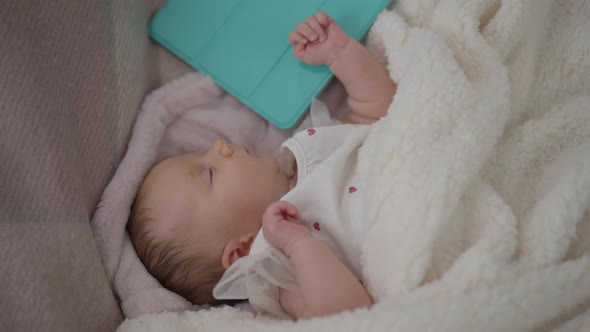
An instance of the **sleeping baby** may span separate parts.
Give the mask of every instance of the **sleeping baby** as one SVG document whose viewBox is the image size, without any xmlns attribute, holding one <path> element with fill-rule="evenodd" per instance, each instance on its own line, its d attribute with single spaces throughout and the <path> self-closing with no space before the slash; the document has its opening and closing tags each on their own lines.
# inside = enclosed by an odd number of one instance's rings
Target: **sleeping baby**
<svg viewBox="0 0 590 332">
<path fill-rule="evenodd" d="M 138 255 L 148 270 L 165 287 L 183 296 L 194 304 L 216 304 L 228 300 L 248 299 L 255 308 L 282 317 L 305 318 L 325 315 L 370 306 L 373 302 L 362 281 L 360 249 L 365 233 L 362 184 L 357 173 L 357 153 L 368 133 L 369 125 L 385 115 L 397 88 L 387 71 L 362 45 L 347 35 L 325 12 L 319 11 L 300 24 L 289 36 L 295 57 L 308 64 L 326 64 L 343 84 L 348 95 L 349 112 L 339 125 L 309 128 L 297 134 L 282 145 L 278 161 L 270 154 L 258 152 L 247 146 L 217 140 L 205 154 L 191 153 L 163 160 L 150 170 L 139 190 L 133 205 L 129 227 L 130 236 Z"/>
</svg>

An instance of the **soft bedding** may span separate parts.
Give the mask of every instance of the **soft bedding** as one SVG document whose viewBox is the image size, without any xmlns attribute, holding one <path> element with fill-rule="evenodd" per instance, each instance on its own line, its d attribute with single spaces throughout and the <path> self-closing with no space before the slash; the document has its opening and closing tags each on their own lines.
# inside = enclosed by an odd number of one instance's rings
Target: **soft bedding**
<svg viewBox="0 0 590 332">
<path fill-rule="evenodd" d="M 590 329 L 590 38 L 590 1 L 476 0 L 399 0 L 394 9 L 380 14 L 366 42 L 373 53 L 385 62 L 399 87 L 387 116 L 374 125 L 358 157 L 366 194 L 368 236 L 363 247 L 363 273 L 376 304 L 370 309 L 296 322 L 275 320 L 230 307 L 146 315 L 122 323 L 119 331 L 167 330 L 330 331 L 384 330 L 393 331 L 581 331 Z M 125 175 L 136 179 L 120 192 L 121 210 L 128 209 L 141 175 L 157 155 L 151 151 L 138 171 L 127 165 L 127 174 L 122 173 L 124 161 L 110 187 L 115 188 Z M 117 268 L 123 266 L 121 258 L 106 260 L 107 271 L 112 271 L 116 293 L 131 296 L 132 281 L 121 281 L 130 275 Z M 132 148 L 150 137 L 138 138 L 142 124 L 139 120 L 127 155 L 145 153 Z M 106 204 L 94 225 L 99 237 L 109 219 Z M 161 143 L 156 134 L 150 151 Z M 109 199 L 117 193 L 108 190 L 104 197 Z M 130 245 L 128 239 L 116 243 Z"/>
</svg>

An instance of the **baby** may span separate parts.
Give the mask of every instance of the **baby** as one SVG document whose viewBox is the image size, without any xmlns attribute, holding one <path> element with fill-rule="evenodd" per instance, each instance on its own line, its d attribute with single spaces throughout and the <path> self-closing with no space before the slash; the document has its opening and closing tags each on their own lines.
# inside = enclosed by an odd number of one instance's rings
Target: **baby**
<svg viewBox="0 0 590 332">
<path fill-rule="evenodd" d="M 324 12 L 318 11 L 315 15 L 300 23 L 289 36 L 295 57 L 308 64 L 326 64 L 347 90 L 350 113 L 341 121 L 345 124 L 323 128 L 309 128 L 283 144 L 280 162 L 269 154 L 258 152 L 247 146 L 217 140 L 206 154 L 188 154 L 163 160 L 151 169 L 140 188 L 132 209 L 129 230 L 136 251 L 148 270 L 167 288 L 183 296 L 194 304 L 215 304 L 221 302 L 212 295 L 217 283 L 225 285 L 215 289 L 220 295 L 232 285 L 245 285 L 234 280 L 248 276 L 238 271 L 247 270 L 268 255 L 269 250 L 261 250 L 270 244 L 288 263 L 297 287 L 276 285 L 279 307 L 293 318 L 314 317 L 372 305 L 372 299 L 360 280 L 360 240 L 362 236 L 362 204 L 356 171 L 356 154 L 368 132 L 368 126 L 386 114 L 396 89 L 385 68 L 356 41 L 350 37 Z"/>
</svg>

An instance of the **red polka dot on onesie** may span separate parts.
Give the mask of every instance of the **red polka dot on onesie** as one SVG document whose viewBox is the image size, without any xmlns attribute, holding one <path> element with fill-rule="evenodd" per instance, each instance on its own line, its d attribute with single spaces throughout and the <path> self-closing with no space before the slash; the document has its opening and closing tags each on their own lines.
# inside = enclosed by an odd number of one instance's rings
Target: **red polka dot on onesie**
<svg viewBox="0 0 590 332">
<path fill-rule="evenodd" d="M 348 188 L 348 192 L 351 193 L 353 193 L 357 191 L 357 188 L 353 186 L 352 186 Z"/>
<path fill-rule="evenodd" d="M 315 222 L 313 225 L 314 228 L 318 231 L 320 231 L 321 227 L 320 229 L 320 226 L 318 222 Z"/>
<path fill-rule="evenodd" d="M 315 134 L 316 132 L 316 130 L 312 128 L 311 128 L 307 129 L 308 136 L 309 134 L 310 136 Z"/>
</svg>

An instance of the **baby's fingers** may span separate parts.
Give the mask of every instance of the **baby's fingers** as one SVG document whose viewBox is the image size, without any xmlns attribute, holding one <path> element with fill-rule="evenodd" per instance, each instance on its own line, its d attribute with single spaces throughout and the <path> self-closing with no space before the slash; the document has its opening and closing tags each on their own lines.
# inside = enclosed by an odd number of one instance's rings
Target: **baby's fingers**
<svg viewBox="0 0 590 332">
<path fill-rule="evenodd" d="M 303 22 L 299 22 L 296 27 L 296 32 L 298 32 L 306 38 L 307 38 L 307 40 L 312 42 L 316 40 L 318 37 L 316 33 L 313 30 L 307 23 Z"/>
<path fill-rule="evenodd" d="M 289 34 L 289 39 L 290 43 L 294 46 L 300 45 L 304 45 L 308 43 L 308 40 L 302 35 L 299 32 L 295 31 L 294 31 Z"/>
<path fill-rule="evenodd" d="M 263 222 L 262 232 L 267 241 L 273 246 L 288 255 L 288 248 L 292 248 L 296 242 L 311 235 L 310 231 L 304 226 L 296 223 L 283 220 L 278 220 L 274 222 Z"/>
<path fill-rule="evenodd" d="M 291 219 L 299 219 L 300 217 L 299 213 L 296 207 L 289 203 L 285 201 L 280 201 L 276 203 L 282 214 L 285 218 L 286 219 L 290 218 Z"/>
<path fill-rule="evenodd" d="M 323 42 L 326 38 L 326 35 L 324 30 L 320 24 L 316 17 L 311 16 L 307 18 L 306 22 L 309 27 L 319 36 L 319 42 Z"/>
<path fill-rule="evenodd" d="M 263 216 L 263 224 L 273 224 L 278 223 L 284 220 L 294 219 L 296 220 L 300 218 L 299 213 L 295 206 L 287 202 L 283 201 L 279 201 L 271 204 L 266 210 Z"/>
<path fill-rule="evenodd" d="M 320 10 L 319 9 L 316 13 L 315 17 L 319 23 L 323 28 L 327 27 L 331 21 L 331 19 L 324 11 Z"/>
</svg>

